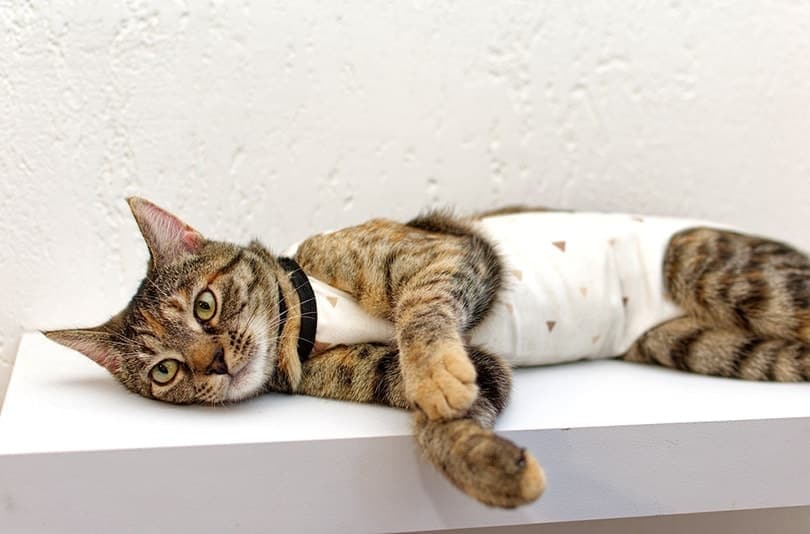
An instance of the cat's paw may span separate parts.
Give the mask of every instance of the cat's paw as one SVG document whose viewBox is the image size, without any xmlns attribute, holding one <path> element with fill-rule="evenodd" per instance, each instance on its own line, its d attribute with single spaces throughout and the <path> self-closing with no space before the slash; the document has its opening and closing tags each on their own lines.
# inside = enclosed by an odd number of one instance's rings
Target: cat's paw
<svg viewBox="0 0 810 534">
<path fill-rule="evenodd" d="M 546 481 L 544 472 L 537 461 L 529 452 L 510 443 L 506 446 L 500 443 L 491 450 L 480 451 L 478 461 L 470 464 L 479 466 L 470 470 L 477 473 L 478 478 L 465 490 L 484 504 L 504 508 L 513 508 L 530 503 L 538 499 L 545 489 Z"/>
<path fill-rule="evenodd" d="M 456 486 L 470 496 L 487 505 L 504 508 L 513 508 L 533 502 L 540 497 L 546 486 L 546 479 L 543 470 L 533 456 L 525 449 L 481 426 L 470 418 L 444 422 L 428 420 L 425 414 L 417 413 L 414 420 L 417 440 L 428 459 Z"/>
<path fill-rule="evenodd" d="M 462 344 L 449 343 L 436 350 L 432 357 L 423 361 L 421 365 L 411 370 L 410 375 L 406 380 L 406 395 L 410 401 L 426 414 L 431 420 L 454 419 L 465 415 L 478 395 L 478 387 L 476 383 L 476 371 Z"/>
</svg>

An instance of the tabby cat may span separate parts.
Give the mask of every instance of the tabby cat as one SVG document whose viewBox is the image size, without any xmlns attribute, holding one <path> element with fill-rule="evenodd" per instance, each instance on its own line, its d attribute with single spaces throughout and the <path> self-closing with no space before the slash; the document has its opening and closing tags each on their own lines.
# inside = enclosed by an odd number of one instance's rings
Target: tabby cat
<svg viewBox="0 0 810 534">
<path fill-rule="evenodd" d="M 756 380 L 805 381 L 810 377 L 810 259 L 784 244 L 698 223 L 624 215 L 580 214 L 511 208 L 464 219 L 433 212 L 404 224 L 382 219 L 307 239 L 280 258 L 256 241 L 244 246 L 209 240 L 171 214 L 144 199 L 132 198 L 128 201 L 151 254 L 147 274 L 128 306 L 101 326 L 89 329 L 49 331 L 48 337 L 83 353 L 110 371 L 125 387 L 146 397 L 174 403 L 222 404 L 274 391 L 388 405 L 412 411 L 416 439 L 425 456 L 461 490 L 489 506 L 513 507 L 536 500 L 545 487 L 543 471 L 530 453 L 492 432 L 493 421 L 509 399 L 511 364 L 535 364 L 595 357 L 617 357 L 705 374 Z"/>
</svg>

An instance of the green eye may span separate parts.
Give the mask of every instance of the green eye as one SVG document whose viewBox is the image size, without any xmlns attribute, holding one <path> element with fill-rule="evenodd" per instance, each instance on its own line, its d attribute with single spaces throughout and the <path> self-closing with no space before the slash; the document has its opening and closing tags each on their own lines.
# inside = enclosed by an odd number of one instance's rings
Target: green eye
<svg viewBox="0 0 810 534">
<path fill-rule="evenodd" d="M 151 377 L 154 382 L 160 385 L 165 385 L 172 381 L 176 375 L 179 368 L 179 361 L 172 359 L 167 359 L 161 361 L 151 369 L 150 374 Z"/>
<path fill-rule="evenodd" d="M 197 296 L 194 307 L 194 314 L 197 319 L 204 322 L 210 320 L 216 314 L 216 300 L 213 294 L 210 290 L 205 290 Z"/>
</svg>

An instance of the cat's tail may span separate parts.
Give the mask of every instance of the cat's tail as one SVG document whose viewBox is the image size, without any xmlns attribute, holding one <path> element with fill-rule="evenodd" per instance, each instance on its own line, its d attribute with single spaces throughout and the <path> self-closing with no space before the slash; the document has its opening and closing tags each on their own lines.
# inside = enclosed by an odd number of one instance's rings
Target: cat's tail
<svg viewBox="0 0 810 534">
<path fill-rule="evenodd" d="M 496 416 L 506 405 L 511 387 L 511 372 L 508 365 L 502 359 L 476 347 L 468 347 L 468 353 L 476 368 L 479 396 L 466 418 L 447 421 L 431 421 L 422 413 L 417 411 L 414 416 L 415 437 L 426 458 L 456 486 L 464 492 L 487 505 L 508 508 L 512 508 L 535 501 L 542 493 L 545 487 L 545 476 L 539 464 L 528 451 L 497 435 L 490 429 Z"/>
</svg>

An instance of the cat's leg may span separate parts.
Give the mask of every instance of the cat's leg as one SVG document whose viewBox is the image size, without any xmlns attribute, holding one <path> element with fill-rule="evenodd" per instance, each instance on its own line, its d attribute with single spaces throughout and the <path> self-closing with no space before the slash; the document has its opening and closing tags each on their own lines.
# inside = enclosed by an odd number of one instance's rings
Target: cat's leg
<svg viewBox="0 0 810 534">
<path fill-rule="evenodd" d="M 433 419 L 450 419 L 463 415 L 470 407 L 478 394 L 475 369 L 470 361 L 461 336 L 461 329 L 458 323 L 459 310 L 451 291 L 444 287 L 453 283 L 449 279 L 452 275 L 434 275 L 423 273 L 424 282 L 404 292 L 396 307 L 396 335 L 403 371 L 406 397 Z"/>
<path fill-rule="evenodd" d="M 490 309 L 502 284 L 502 262 L 490 243 L 476 232 L 466 223 L 440 213 L 431 213 L 410 221 L 407 226 L 428 233 L 426 243 L 435 242 L 433 246 L 428 245 L 428 261 L 424 262 L 422 268 L 412 272 L 403 284 L 395 304 L 395 320 L 398 346 L 400 350 L 406 396 L 431 419 L 450 419 L 464 415 L 475 399 L 477 392 L 475 369 L 470 363 L 461 335 L 481 322 Z M 410 255 L 406 248 L 403 254 Z"/>
<path fill-rule="evenodd" d="M 414 428 L 416 440 L 426 458 L 459 489 L 487 505 L 505 508 L 511 508 L 532 502 L 540 496 L 545 488 L 545 476 L 541 467 L 531 453 L 494 433 L 491 429 L 496 417 L 505 406 L 511 387 L 511 370 L 504 360 L 475 347 L 468 347 L 468 352 L 477 372 L 477 382 L 480 392 L 466 417 L 448 421 L 432 420 L 420 411 L 414 411 Z"/>
<path fill-rule="evenodd" d="M 756 380 L 765 380 L 789 382 L 810 380 L 810 345 L 793 340 L 768 338 L 732 327 L 709 326 L 697 318 L 683 317 L 666 322 L 651 329 L 640 337 L 623 357 L 629 361 L 652 363 L 702 374 Z"/>
<path fill-rule="evenodd" d="M 335 347 L 306 360 L 303 365 L 302 378 L 293 392 L 287 387 L 275 385 L 274 390 L 335 399 L 367 403 L 377 403 L 404 409 L 414 408 L 406 395 L 402 369 L 397 348 L 386 344 L 369 343 Z M 497 415 L 507 404 L 511 386 L 511 369 L 504 360 L 481 349 L 465 347 L 475 371 L 478 397 L 474 407 L 467 415 L 474 418 L 482 424 L 491 427 Z"/>
<path fill-rule="evenodd" d="M 340 345 L 307 359 L 303 364 L 302 377 L 294 391 L 284 391 L 312 396 L 357 402 L 382 404 L 403 409 L 411 409 L 411 404 L 405 397 L 397 347 L 384 344 L 370 344 Z"/>
<path fill-rule="evenodd" d="M 810 260 L 803 254 L 785 244 L 733 232 L 713 229 L 697 228 L 681 232 L 672 238 L 666 254 L 663 268 L 666 288 L 673 300 L 685 311 L 686 315 L 653 328 L 639 338 L 624 357 L 628 360 L 653 363 L 704 374 L 757 380 L 802 381 L 810 379 Z"/>
<path fill-rule="evenodd" d="M 684 309 L 687 315 L 700 319 L 704 324 L 733 327 L 767 338 L 791 340 L 810 344 L 810 258 L 791 247 L 778 242 L 727 231 L 699 228 L 685 231 L 675 235 L 670 242 L 664 262 L 664 275 L 666 287 L 674 301 Z"/>
<path fill-rule="evenodd" d="M 506 404 L 511 386 L 511 370 L 502 359 L 476 348 L 468 348 L 469 357 L 475 366 L 479 394 L 464 418 L 447 421 L 432 420 L 419 410 L 413 412 L 416 439 L 425 457 L 456 486 L 469 495 L 488 505 L 510 508 L 533 501 L 541 495 L 545 485 L 544 474 L 538 463 L 528 451 L 497 435 L 491 429 L 494 419 Z M 296 392 L 315 396 L 369 403 L 377 403 L 408 409 L 411 405 L 406 396 L 397 349 L 377 343 L 335 347 L 305 362 L 301 382 Z"/>
<path fill-rule="evenodd" d="M 545 487 L 545 477 L 543 471 L 532 455 L 512 442 L 497 435 L 487 427 L 470 418 L 464 418 L 448 421 L 431 420 L 423 413 L 418 411 L 413 413 L 416 439 L 427 459 L 459 489 L 487 505 L 505 508 L 512 508 L 535 501 L 542 493 Z"/>
<path fill-rule="evenodd" d="M 466 223 L 446 216 L 434 214 L 415 219 L 406 225 L 378 220 L 330 234 L 307 239 L 299 248 L 296 258 L 306 272 L 352 295 L 370 313 L 394 321 L 406 398 L 433 419 L 448 419 L 463 416 L 475 400 L 477 393 L 475 368 L 470 361 L 462 338 L 463 334 L 481 321 L 490 308 L 501 285 L 501 263 L 492 246 Z"/>
</svg>

